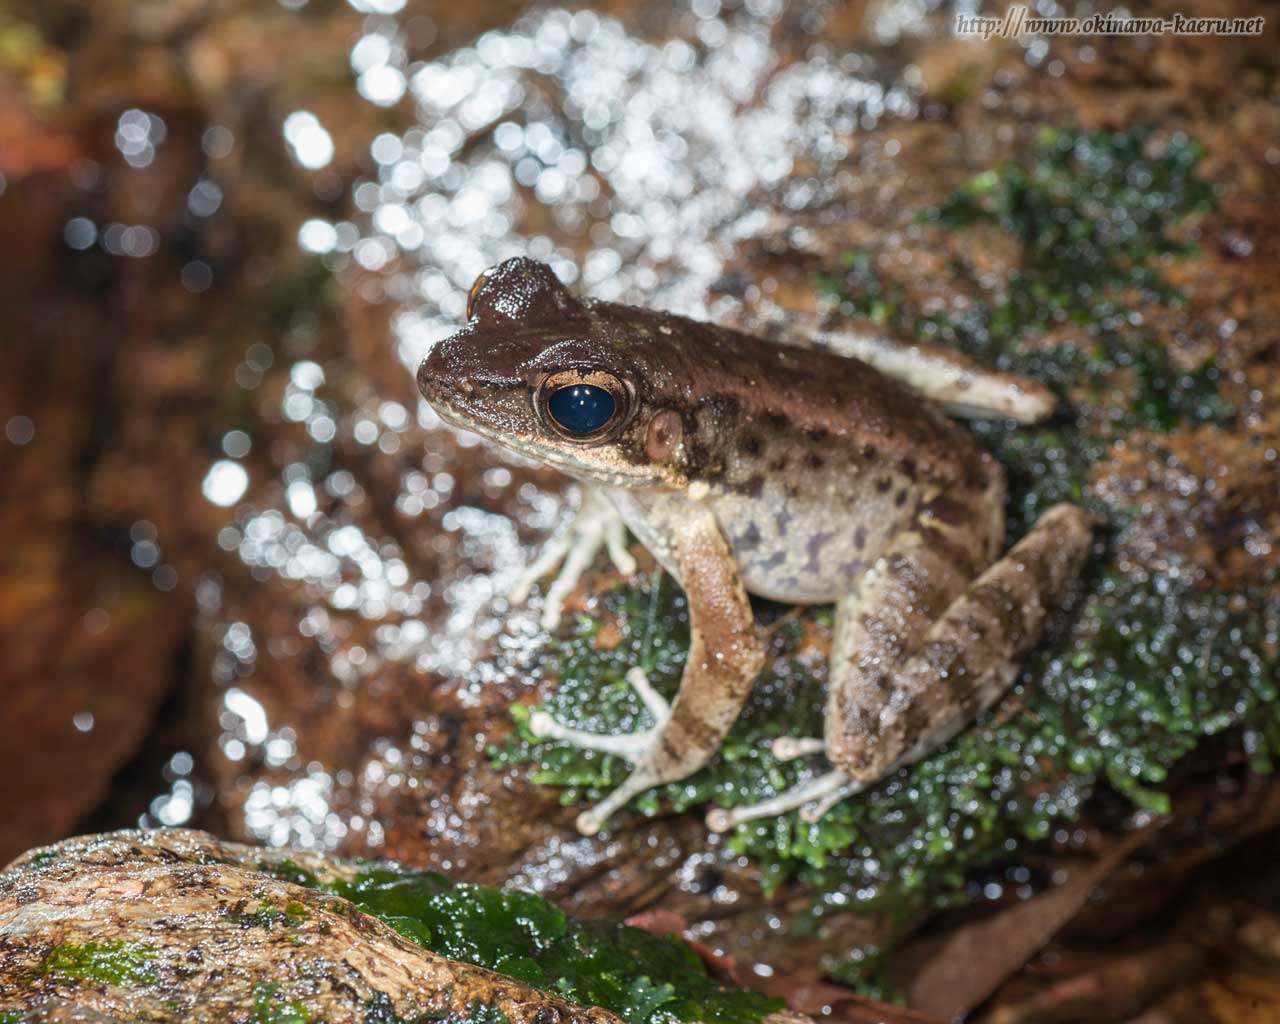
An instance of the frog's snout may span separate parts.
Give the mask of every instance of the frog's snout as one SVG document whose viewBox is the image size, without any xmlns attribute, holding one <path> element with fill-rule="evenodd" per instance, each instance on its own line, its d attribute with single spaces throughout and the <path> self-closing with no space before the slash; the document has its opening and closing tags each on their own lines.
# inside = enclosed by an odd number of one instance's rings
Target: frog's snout
<svg viewBox="0 0 1280 1024">
<path fill-rule="evenodd" d="M 447 402 L 452 398 L 468 398 L 473 396 L 476 390 L 475 385 L 468 377 L 446 372 L 443 361 L 429 355 L 420 365 L 417 372 L 417 384 L 420 392 L 429 403 Z"/>
</svg>

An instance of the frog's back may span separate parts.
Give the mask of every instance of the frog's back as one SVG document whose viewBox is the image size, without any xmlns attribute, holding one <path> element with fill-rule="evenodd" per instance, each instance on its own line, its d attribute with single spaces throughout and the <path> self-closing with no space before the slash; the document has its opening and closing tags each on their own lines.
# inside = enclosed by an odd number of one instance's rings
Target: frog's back
<svg viewBox="0 0 1280 1024">
<path fill-rule="evenodd" d="M 863 362 L 818 349 L 778 344 L 727 328 L 611 305 L 606 315 L 624 329 L 649 386 L 660 388 L 693 428 L 686 437 L 691 481 L 702 484 L 734 552 L 749 591 L 781 601 L 831 601 L 843 595 L 898 534 L 912 527 L 922 508 L 942 501 L 960 514 L 1001 516 L 990 504 L 1003 487 L 997 462 L 934 406 Z"/>
<path fill-rule="evenodd" d="M 642 366 L 648 389 L 658 391 L 694 419 L 718 419 L 720 428 L 705 435 L 708 463 L 702 468 L 709 481 L 718 475 L 717 461 L 732 462 L 733 440 L 751 460 L 756 433 L 763 449 L 770 438 L 832 449 L 849 449 L 864 461 L 915 459 L 922 474 L 945 481 L 963 472 L 958 455 L 979 453 L 971 438 L 928 401 L 913 394 L 866 363 L 822 349 L 775 343 L 749 334 L 672 315 L 603 303 L 594 307 L 616 325 L 631 358 Z M 772 469 L 781 468 L 775 452 Z"/>
</svg>

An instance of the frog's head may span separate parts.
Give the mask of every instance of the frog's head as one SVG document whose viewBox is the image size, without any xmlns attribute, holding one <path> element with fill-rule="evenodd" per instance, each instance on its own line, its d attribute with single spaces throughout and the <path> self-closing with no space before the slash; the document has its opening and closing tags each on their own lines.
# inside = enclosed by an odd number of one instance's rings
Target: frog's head
<svg viewBox="0 0 1280 1024">
<path fill-rule="evenodd" d="M 682 484 L 683 419 L 671 401 L 655 393 L 657 381 L 671 373 L 650 373 L 663 356 L 637 338 L 635 327 L 573 297 L 545 264 L 515 257 L 484 273 L 475 283 L 469 296 L 466 327 L 433 347 L 417 372 L 418 387 L 430 405 L 445 421 L 574 476 L 618 486 L 639 487 Z"/>
</svg>

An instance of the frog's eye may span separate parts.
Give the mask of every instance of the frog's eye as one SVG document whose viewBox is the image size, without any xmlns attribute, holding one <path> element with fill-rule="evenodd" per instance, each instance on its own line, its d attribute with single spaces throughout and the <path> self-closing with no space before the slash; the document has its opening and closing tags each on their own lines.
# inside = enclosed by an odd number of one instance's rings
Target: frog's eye
<svg viewBox="0 0 1280 1024">
<path fill-rule="evenodd" d="M 549 396 L 547 406 L 549 415 L 567 432 L 576 435 L 592 434 L 604 427 L 612 420 L 616 410 L 616 403 L 612 395 L 604 389 L 590 384 L 572 384 L 559 388 Z"/>
<path fill-rule="evenodd" d="M 621 421 L 625 413 L 628 394 L 622 382 L 608 372 L 570 370 L 550 375 L 539 388 L 539 404 L 545 420 L 559 435 L 572 440 L 596 440 Z"/>
</svg>

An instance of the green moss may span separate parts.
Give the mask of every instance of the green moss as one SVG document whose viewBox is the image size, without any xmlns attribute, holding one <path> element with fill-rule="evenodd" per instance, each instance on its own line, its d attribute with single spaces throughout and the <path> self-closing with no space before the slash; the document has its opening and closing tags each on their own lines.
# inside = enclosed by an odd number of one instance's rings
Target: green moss
<svg viewBox="0 0 1280 1024">
<path fill-rule="evenodd" d="M 320 886 L 387 922 L 408 938 L 443 956 L 485 967 L 580 1004 L 604 1007 L 634 1024 L 680 1021 L 710 1024 L 755 1024 L 783 1003 L 753 993 L 720 987 L 708 976 L 699 958 L 682 942 L 621 925 L 578 921 L 536 895 L 450 881 L 442 875 L 378 866 L 352 880 Z"/>
<path fill-rule="evenodd" d="M 24 1011 L 16 1010 L 10 1010 L 8 1011 L 0 1011 L 0 1024 L 25 1024 L 26 1016 Z"/>
<path fill-rule="evenodd" d="M 1229 594 L 1162 577 L 1124 576 L 1102 557 L 1088 567 L 1088 593 L 1074 622 L 1057 624 L 1002 705 L 942 750 L 808 826 L 794 814 L 738 827 L 729 844 L 759 866 L 767 887 L 798 879 L 814 892 L 813 909 L 794 926 L 804 932 L 828 913 L 859 904 L 903 912 L 962 898 L 975 868 L 1010 856 L 1021 838 L 1040 839 L 1074 817 L 1103 783 L 1138 805 L 1161 810 L 1167 801 L 1158 787 L 1178 758 L 1209 736 L 1234 729 L 1263 769 L 1280 744 L 1274 710 L 1280 606 L 1275 586 Z M 948 343 L 1007 370 L 1034 374 L 1076 402 L 1075 412 L 1033 429 L 977 422 L 973 431 L 1008 467 L 1011 540 L 1056 501 L 1071 500 L 1092 507 L 1110 531 L 1123 531 L 1128 510 L 1107 507 L 1086 487 L 1090 467 L 1124 433 L 1219 421 L 1228 416 L 1211 362 L 1190 373 L 1174 370 L 1156 339 L 1136 327 L 1128 303 L 1177 301 L 1154 263 L 1185 251 L 1170 235 L 1174 222 L 1205 207 L 1210 189 L 1192 176 L 1198 150 L 1178 135 L 1159 148 L 1146 132 L 1092 135 L 1063 131 L 1044 133 L 1029 168 L 1009 166 L 986 173 L 925 219 L 954 231 L 984 220 L 1017 237 L 1023 258 L 1001 289 L 979 290 L 961 313 L 923 315 L 900 288 L 880 280 L 870 253 L 851 253 L 824 285 L 844 307 L 905 334 Z M 559 685 L 543 707 L 566 724 L 597 732 L 628 733 L 651 723 L 623 676 L 638 663 L 667 697 L 675 692 L 688 641 L 684 599 L 669 581 L 607 594 L 600 616 L 581 619 L 574 633 L 551 642 L 549 668 Z M 773 635 L 773 659 L 718 756 L 694 777 L 640 797 L 630 806 L 641 813 L 706 804 L 734 807 L 758 802 L 825 769 L 823 762 L 779 763 L 769 752 L 773 737 L 820 734 L 826 669 L 800 658 L 805 618 L 823 627 L 829 610 L 806 609 L 800 618 L 783 619 Z M 533 764 L 535 781 L 564 788 L 565 802 L 598 800 L 624 778 L 628 767 L 615 758 L 538 740 L 526 729 L 530 709 L 516 706 L 517 735 L 490 755 L 498 765 Z M 1070 325 L 1073 343 L 1044 347 L 1045 331 Z M 622 642 L 597 644 L 605 620 L 616 620 Z M 842 970 L 849 979 L 869 962 L 864 950 Z M 760 621 L 778 617 L 778 608 L 759 604 Z"/>
<path fill-rule="evenodd" d="M 259 861 L 257 865 L 258 869 L 278 879 L 311 888 L 317 888 L 320 884 L 315 874 L 307 869 L 303 868 L 290 859 L 268 861 Z"/>
<path fill-rule="evenodd" d="M 1108 411 L 1110 432 L 1139 427 L 1166 431 L 1182 423 L 1218 422 L 1231 413 L 1216 391 L 1220 372 L 1211 360 L 1190 371 L 1176 368 L 1136 311 L 1144 303 L 1176 304 L 1181 299 L 1160 274 L 1160 262 L 1191 251 L 1172 235 L 1177 223 L 1209 207 L 1212 189 L 1193 174 L 1201 152 L 1196 144 L 1178 132 L 1161 144 L 1146 128 L 1114 133 L 1056 129 L 1042 132 L 1028 168 L 1014 163 L 980 174 L 945 203 L 921 213 L 920 220 L 959 231 L 984 222 L 1010 235 L 1019 244 L 1020 260 L 1005 280 L 992 287 L 963 262 L 952 267 L 958 287 L 970 293 L 962 308 L 925 312 L 911 303 L 906 289 L 880 278 L 874 252 L 845 253 L 839 273 L 820 276 L 818 283 L 844 313 L 866 317 L 900 334 L 950 345 L 1003 370 L 1033 375 L 1066 396 L 1100 406 L 1125 399 Z M 1068 339 L 1046 347 L 1043 338 L 1049 333 Z"/>
<path fill-rule="evenodd" d="M 352 879 L 320 882 L 314 874 L 289 861 L 258 863 L 265 874 L 342 897 L 392 926 L 405 937 L 440 955 L 491 969 L 577 1003 L 604 1007 L 634 1024 L 662 1024 L 679 1021 L 713 1024 L 754 1024 L 784 1004 L 758 994 L 719 986 L 707 973 L 699 958 L 681 941 L 621 925 L 575 920 L 541 897 L 528 893 L 454 882 L 441 874 L 406 870 L 393 865 L 369 865 Z M 475 1004 L 462 1024 L 507 1024 L 499 1009 Z M 367 1020 L 400 1023 L 388 999 L 373 999 L 366 1011 Z"/>
<path fill-rule="evenodd" d="M 104 940 L 80 944 L 65 943 L 54 947 L 44 960 L 42 970 L 46 973 L 82 980 L 125 987 L 142 987 L 154 984 L 157 980 L 154 969 L 156 950 L 150 946 L 118 940 Z"/>
<path fill-rule="evenodd" d="M 249 1020 L 250 1024 L 310 1024 L 313 1018 L 301 1002 L 288 1000 L 280 994 L 280 984 L 272 982 L 260 982 L 254 987 L 252 1011 Z"/>
<path fill-rule="evenodd" d="M 1005 852 L 1009 837 L 1043 838 L 1057 821 L 1070 819 L 1102 779 L 1144 806 L 1161 806 L 1161 796 L 1150 789 L 1198 739 L 1237 725 L 1254 730 L 1257 751 L 1280 749 L 1280 727 L 1272 722 L 1280 605 L 1272 591 L 1235 594 L 1201 590 L 1161 578 L 1125 578 L 1111 570 L 1100 570 L 1087 603 L 1067 636 L 1046 647 L 1024 673 L 1005 707 L 941 751 L 892 777 L 864 798 L 838 806 L 816 825 L 803 824 L 795 814 L 738 827 L 730 844 L 759 864 L 767 884 L 800 877 L 819 894 L 816 910 L 878 899 L 883 892 L 945 899 L 960 891 L 970 869 Z M 653 590 L 621 589 L 605 599 L 621 628 L 622 643 L 603 651 L 593 643 L 600 621 L 585 619 L 576 635 L 560 644 L 560 686 L 544 707 L 553 714 L 583 728 L 621 733 L 649 724 L 642 706 L 621 678 L 632 664 L 644 665 L 658 690 L 674 693 L 687 638 L 683 600 L 669 582 Z M 779 735 L 813 735 L 821 729 L 824 681 L 794 656 L 801 623 L 790 619 L 775 637 L 779 653 L 760 681 L 718 758 L 694 776 L 638 800 L 637 809 L 654 814 L 664 801 L 681 808 L 707 803 L 736 807 L 766 798 L 822 770 L 820 760 L 806 766 L 776 761 L 768 747 Z M 564 787 L 569 800 L 598 799 L 624 777 L 627 769 L 619 759 L 538 741 L 523 727 L 528 711 L 520 710 L 520 737 L 492 755 L 501 763 L 536 762 L 538 781 Z"/>
</svg>

